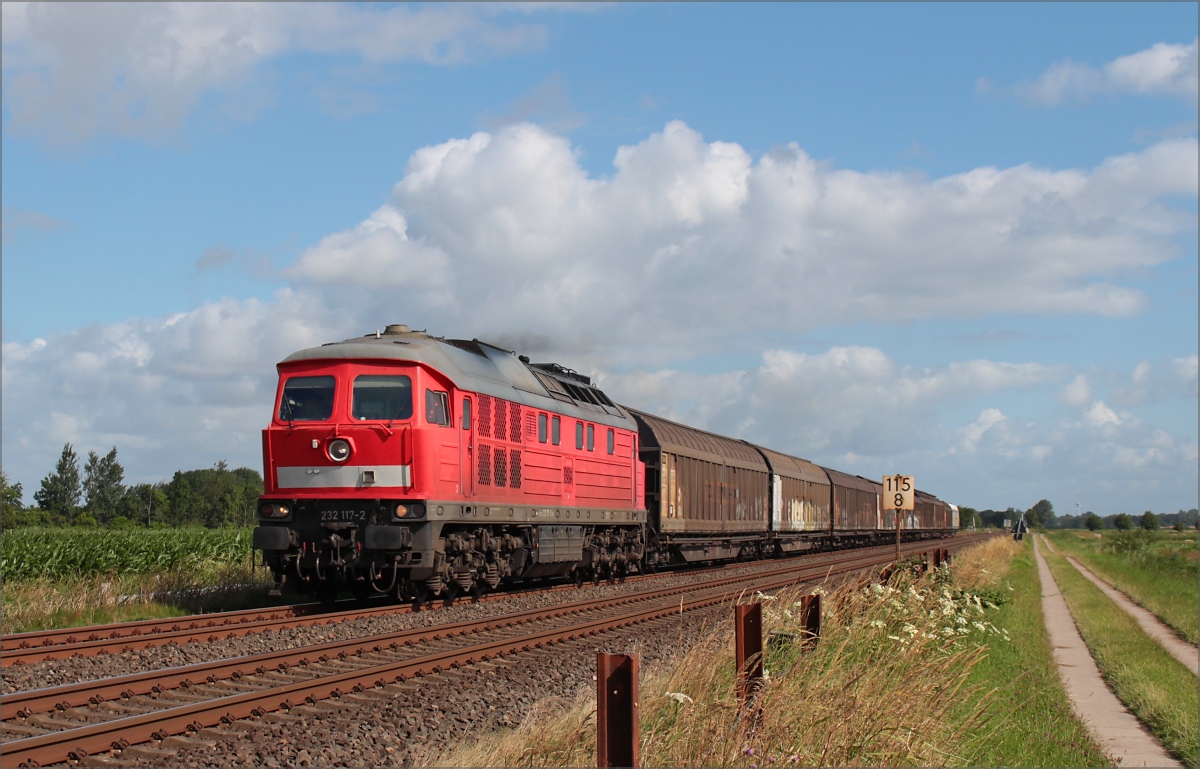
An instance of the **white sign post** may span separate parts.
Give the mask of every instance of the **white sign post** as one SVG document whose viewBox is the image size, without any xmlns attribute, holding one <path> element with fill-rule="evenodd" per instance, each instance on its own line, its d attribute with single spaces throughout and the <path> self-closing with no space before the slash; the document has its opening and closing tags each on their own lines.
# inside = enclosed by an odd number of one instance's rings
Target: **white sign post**
<svg viewBox="0 0 1200 769">
<path fill-rule="evenodd" d="M 914 494 L 915 484 L 913 476 L 906 476 L 897 474 L 883 477 L 883 501 L 884 509 L 895 509 L 896 523 L 896 564 L 900 563 L 901 522 L 901 511 L 914 511 Z"/>
</svg>

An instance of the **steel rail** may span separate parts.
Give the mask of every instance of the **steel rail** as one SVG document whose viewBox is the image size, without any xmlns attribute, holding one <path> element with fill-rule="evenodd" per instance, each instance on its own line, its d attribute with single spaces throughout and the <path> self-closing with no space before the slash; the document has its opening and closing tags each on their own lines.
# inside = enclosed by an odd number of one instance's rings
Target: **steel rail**
<svg viewBox="0 0 1200 769">
<path fill-rule="evenodd" d="M 823 574 L 827 564 L 807 562 L 749 575 L 732 575 L 701 585 L 678 585 L 635 592 L 621 596 L 593 599 L 431 628 L 415 628 L 361 638 L 336 641 L 277 652 L 268 652 L 247 657 L 229 658 L 90 681 L 0 695 L 0 719 L 5 720 L 111 700 L 146 694 L 191 682 L 240 677 L 252 670 L 260 674 L 272 663 L 276 667 L 307 662 L 309 657 L 349 656 L 380 650 L 382 646 L 403 644 L 512 626 L 623 604 L 672 596 L 695 589 L 781 574 L 803 573 L 805 579 Z M 846 551 L 853 559 L 842 559 L 851 564 L 869 556 L 862 551 Z"/>
<path fill-rule="evenodd" d="M 731 580 L 716 580 L 717 585 L 690 586 L 695 594 L 669 603 L 662 597 L 656 606 L 638 609 L 617 617 L 596 618 L 564 628 L 550 628 L 517 638 L 507 638 L 440 652 L 250 692 L 246 692 L 148 713 L 13 741 L 6 744 L 0 762 L 3 766 L 36 765 L 69 759 L 80 760 L 92 752 L 114 749 L 184 731 L 194 731 L 273 710 L 294 708 L 293 697 L 312 702 L 390 683 L 445 670 L 613 630 L 725 601 L 751 589 L 776 590 L 820 576 L 820 567 L 812 565 L 802 571 L 816 573 L 806 576 L 789 569 L 772 572 L 768 580 L 762 574 L 746 575 L 731 581 L 747 583 L 739 588 L 730 587 Z M 861 570 L 866 564 L 881 565 L 891 562 L 890 556 L 880 553 L 868 555 L 855 551 L 855 557 L 828 566 L 826 576 Z M 630 603 L 626 596 L 616 597 L 615 606 Z M 563 607 L 561 614 L 574 614 Z"/>
<path fill-rule="evenodd" d="M 409 613 L 413 610 L 409 604 L 390 604 L 372 607 L 359 607 L 337 611 L 315 603 L 310 603 L 162 619 L 154 619 L 14 634 L 0 635 L 0 666 L 4 667 L 109 652 L 121 652 L 195 640 L 210 642 L 273 630 L 329 624 L 370 617 Z M 501 600 L 524 589 L 485 594 L 479 601 Z M 822 560 L 839 557 L 847 551 L 827 551 L 806 556 Z M 691 570 L 692 574 L 724 570 L 747 565 L 741 562 L 707 569 Z M 533 592 L 554 592 L 574 588 L 573 583 L 538 588 Z M 639 574 L 628 577 L 629 582 L 648 579 L 662 574 Z M 475 599 L 460 597 L 454 603 Z"/>
</svg>

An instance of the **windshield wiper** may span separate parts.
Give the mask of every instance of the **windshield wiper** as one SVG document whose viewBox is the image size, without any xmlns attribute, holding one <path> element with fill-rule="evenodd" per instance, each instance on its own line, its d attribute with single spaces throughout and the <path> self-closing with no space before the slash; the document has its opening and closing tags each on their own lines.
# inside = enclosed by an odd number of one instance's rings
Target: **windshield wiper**
<svg viewBox="0 0 1200 769">
<path fill-rule="evenodd" d="M 289 429 L 293 428 L 294 413 L 292 409 L 291 400 L 286 396 L 286 391 L 282 399 L 287 409 L 287 420 Z"/>
</svg>

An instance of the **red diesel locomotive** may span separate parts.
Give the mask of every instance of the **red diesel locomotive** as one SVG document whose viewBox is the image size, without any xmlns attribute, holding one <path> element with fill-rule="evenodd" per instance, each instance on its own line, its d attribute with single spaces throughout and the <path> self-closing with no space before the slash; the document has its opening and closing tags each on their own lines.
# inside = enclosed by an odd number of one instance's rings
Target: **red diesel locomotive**
<svg viewBox="0 0 1200 769">
<path fill-rule="evenodd" d="M 578 580 L 609 579 L 675 562 L 759 557 L 885 540 L 891 514 L 879 511 L 879 484 L 825 469 L 799 459 L 618 406 L 584 376 L 555 364 L 540 364 L 484 342 L 444 339 L 396 325 L 374 334 L 297 352 L 281 362 L 273 419 L 263 433 L 265 489 L 253 542 L 276 577 L 276 589 L 310 593 L 330 601 L 344 588 L 361 597 L 380 592 L 416 602 L 491 589 L 509 580 L 570 576 Z M 944 502 L 922 493 L 923 508 L 905 523 L 905 537 L 945 536 L 958 527 Z"/>
</svg>

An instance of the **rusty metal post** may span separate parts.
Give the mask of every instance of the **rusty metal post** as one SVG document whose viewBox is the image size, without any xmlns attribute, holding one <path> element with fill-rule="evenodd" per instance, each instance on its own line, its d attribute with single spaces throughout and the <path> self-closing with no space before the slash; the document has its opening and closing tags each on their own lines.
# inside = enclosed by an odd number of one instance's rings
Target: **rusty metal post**
<svg viewBox="0 0 1200 769">
<path fill-rule="evenodd" d="M 935 570 L 940 566 L 941 562 L 941 558 L 942 552 L 941 548 L 935 548 L 932 552 L 932 568 Z"/>
<path fill-rule="evenodd" d="M 950 552 L 948 548 L 943 548 L 942 552 L 943 554 L 942 561 L 946 564 L 951 564 L 951 556 Z"/>
<path fill-rule="evenodd" d="M 735 606 L 735 662 L 738 679 L 738 696 L 739 706 L 745 708 L 763 677 L 762 606 L 759 602 L 753 604 Z"/>
<path fill-rule="evenodd" d="M 597 766 L 602 768 L 611 767 L 638 767 L 640 742 L 639 726 L 638 679 L 638 660 L 636 656 L 600 652 L 597 656 Z"/>
<path fill-rule="evenodd" d="M 822 612 L 821 607 L 821 594 L 813 594 L 801 597 L 801 621 L 803 628 L 802 635 L 804 645 L 809 648 L 815 647 L 820 636 Z"/>
</svg>

